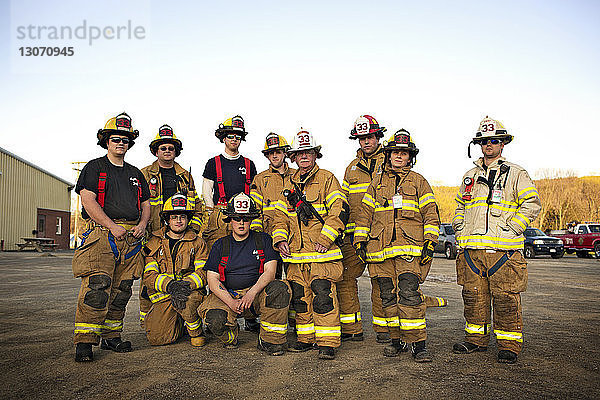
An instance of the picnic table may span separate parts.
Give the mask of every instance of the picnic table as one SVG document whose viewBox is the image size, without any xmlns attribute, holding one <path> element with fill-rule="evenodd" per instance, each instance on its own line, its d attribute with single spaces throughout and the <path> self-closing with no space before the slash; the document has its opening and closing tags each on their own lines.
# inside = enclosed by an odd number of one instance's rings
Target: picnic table
<svg viewBox="0 0 600 400">
<path fill-rule="evenodd" d="M 15 244 L 19 247 L 19 251 L 22 251 L 26 249 L 31 248 L 35 249 L 37 252 L 50 251 L 54 250 L 59 244 L 54 243 L 54 239 L 50 238 L 28 237 L 23 237 L 20 239 L 24 242 Z"/>
</svg>

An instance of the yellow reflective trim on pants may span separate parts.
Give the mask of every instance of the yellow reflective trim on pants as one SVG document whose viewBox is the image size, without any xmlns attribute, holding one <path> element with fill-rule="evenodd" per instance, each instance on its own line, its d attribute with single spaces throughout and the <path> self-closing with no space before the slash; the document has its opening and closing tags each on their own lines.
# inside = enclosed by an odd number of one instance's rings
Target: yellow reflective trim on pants
<svg viewBox="0 0 600 400">
<path fill-rule="evenodd" d="M 510 340 L 519 342 L 523 342 L 522 332 L 513 332 L 498 330 L 494 330 L 495 335 L 497 340 Z"/>
<path fill-rule="evenodd" d="M 374 325 L 382 326 L 383 327 L 387 327 L 387 323 L 386 318 L 379 317 L 373 316 L 372 321 Z"/>
<path fill-rule="evenodd" d="M 444 306 L 446 305 L 446 301 L 445 299 L 440 297 L 436 297 L 437 302 L 438 300 L 438 305 L 440 306 Z"/>
<path fill-rule="evenodd" d="M 231 330 L 230 329 L 227 333 L 227 339 L 225 341 L 226 344 L 229 344 L 234 342 L 235 338 L 234 332 Z"/>
<path fill-rule="evenodd" d="M 288 318 L 290 319 L 294 319 L 295 321 L 296 317 L 296 311 L 294 310 L 288 310 Z"/>
<path fill-rule="evenodd" d="M 490 332 L 491 324 L 482 325 L 472 324 L 467 322 L 465 327 L 465 331 L 470 334 L 479 334 L 483 335 L 488 333 Z"/>
<path fill-rule="evenodd" d="M 196 330 L 201 327 L 201 320 L 198 318 L 197 320 L 191 323 L 189 323 L 186 321 L 184 321 L 185 326 L 190 330 Z"/>
<path fill-rule="evenodd" d="M 394 327 L 398 327 L 399 325 L 399 317 L 389 317 L 391 318 L 386 318 L 387 324 L 387 326 Z"/>
<path fill-rule="evenodd" d="M 80 323 L 75 323 L 75 326 L 74 333 L 83 333 L 81 334 L 95 333 L 100 334 L 101 331 L 103 327 L 103 325 L 96 324 Z"/>
<path fill-rule="evenodd" d="M 347 314 L 340 314 L 340 322 L 343 323 L 353 323 L 361 321 L 361 314 L 362 313 L 358 312 L 357 313 Z"/>
<path fill-rule="evenodd" d="M 340 326 L 334 327 L 318 326 L 314 326 L 315 332 L 315 336 L 318 337 L 332 337 L 341 336 L 341 328 Z"/>
<path fill-rule="evenodd" d="M 147 314 L 147 312 L 144 312 L 140 311 L 140 321 L 142 322 L 144 321 Z"/>
<path fill-rule="evenodd" d="M 401 330 L 411 330 L 426 329 L 426 324 L 425 319 L 399 319 L 399 325 Z"/>
<path fill-rule="evenodd" d="M 287 324 L 274 324 L 266 322 L 261 320 L 260 323 L 261 327 L 266 331 L 271 332 L 282 334 L 286 334 L 287 332 Z"/>
<path fill-rule="evenodd" d="M 315 328 L 314 324 L 296 324 L 296 330 L 298 335 L 310 334 L 314 334 L 315 332 Z"/>
<path fill-rule="evenodd" d="M 119 330 L 123 328 L 123 320 L 105 320 L 104 323 L 103 327 L 104 329 L 113 330 Z"/>
</svg>

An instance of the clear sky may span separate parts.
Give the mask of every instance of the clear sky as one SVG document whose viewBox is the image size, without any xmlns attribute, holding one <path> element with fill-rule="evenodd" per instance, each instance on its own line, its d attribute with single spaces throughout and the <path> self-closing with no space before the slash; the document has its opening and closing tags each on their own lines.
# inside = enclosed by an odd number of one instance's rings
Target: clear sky
<svg viewBox="0 0 600 400">
<path fill-rule="evenodd" d="M 403 127 L 411 133 L 420 151 L 415 168 L 433 184 L 456 185 L 470 164 L 466 149 L 481 119 L 487 115 L 501 121 L 516 139 L 506 147 L 504 156 L 528 169 L 534 177 L 543 169 L 570 169 L 580 175 L 600 174 L 598 158 L 600 103 L 600 2 L 596 1 L 434 1 L 420 2 L 389 1 L 281 2 L 92 1 L 0 1 L 0 111 L 2 119 L 0 146 L 72 182 L 71 163 L 103 155 L 103 149 L 96 145 L 96 133 L 110 117 L 126 110 L 141 135 L 125 160 L 141 168 L 154 160 L 147 147 L 161 124 L 169 123 L 185 146 L 178 161 L 199 179 L 207 159 L 223 150 L 213 133 L 219 123 L 238 113 L 244 117 L 249 135 L 240 152 L 254 159 L 260 171 L 267 166 L 261 151 L 266 134 L 272 130 L 289 138 L 302 127 L 312 132 L 323 147 L 324 158 L 319 163 L 342 179 L 344 168 L 353 158 L 357 143 L 347 138 L 354 121 L 360 114 L 372 114 L 388 131 L 387 136 Z M 19 38 L 19 26 L 81 26 L 84 20 L 88 27 L 142 26 L 144 39 L 97 39 L 90 45 L 88 39 Z M 24 57 L 18 49 L 24 46 L 73 46 L 74 57 Z"/>
</svg>

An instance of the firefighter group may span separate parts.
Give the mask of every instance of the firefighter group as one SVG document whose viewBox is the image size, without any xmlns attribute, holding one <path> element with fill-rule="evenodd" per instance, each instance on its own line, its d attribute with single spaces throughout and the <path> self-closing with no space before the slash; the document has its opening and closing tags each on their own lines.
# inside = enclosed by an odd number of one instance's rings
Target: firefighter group
<svg viewBox="0 0 600 400">
<path fill-rule="evenodd" d="M 93 346 L 121 353 L 132 351 L 131 342 L 121 339 L 125 309 L 132 295 L 133 282 L 139 279 L 140 323 L 150 345 L 167 345 L 188 334 L 191 346 L 204 347 L 209 339 L 230 350 L 239 347 L 240 320 L 245 330 L 258 333 L 257 348 L 271 355 L 317 350 L 319 359 L 333 359 L 343 341 L 364 341 L 357 280 L 367 269 L 371 284 L 372 325 L 384 356 L 393 357 L 408 351 L 416 362 L 432 362 L 432 355 L 427 346 L 426 308 L 446 306 L 445 298 L 426 295 L 420 290 L 430 270 L 441 223 L 433 191 L 426 178 L 413 170 L 419 150 L 410 133 L 402 128 L 383 141 L 386 130 L 370 115 L 358 116 L 348 138 L 359 142 L 356 156 L 347 166 L 342 183 L 331 172 L 319 167 L 317 160 L 326 155 L 311 132 L 301 129 L 294 135 L 291 146 L 280 134 L 268 133 L 262 152 L 269 162 L 268 169 L 257 174 L 255 164 L 238 151 L 247 134 L 243 118 L 237 115 L 220 124 L 214 134 L 224 146 L 223 152 L 207 161 L 200 185 L 176 161 L 184 146 L 170 125 L 162 125 L 148 146 L 156 161 L 140 170 L 123 160 L 139 135 L 126 112 L 110 118 L 97 133 L 97 144 L 108 151 L 105 156 L 89 161 L 81 172 L 75 191 L 81 196 L 86 227 L 72 262 L 74 277 L 82 279 L 75 314 L 75 361 L 93 361 Z M 492 331 L 496 338 L 498 363 L 515 363 L 523 345 L 523 325 L 520 293 L 527 289 L 527 266 L 522 254 L 525 229 L 540 212 L 540 197 L 526 170 L 502 157 L 503 148 L 514 139 L 500 122 L 486 116 L 469 144 L 480 146 L 482 155 L 462 178 L 452 222 L 459 250 L 456 262 L 457 283 L 462 287 L 466 336 L 451 347 L 456 355 L 486 351 Z"/>
</svg>

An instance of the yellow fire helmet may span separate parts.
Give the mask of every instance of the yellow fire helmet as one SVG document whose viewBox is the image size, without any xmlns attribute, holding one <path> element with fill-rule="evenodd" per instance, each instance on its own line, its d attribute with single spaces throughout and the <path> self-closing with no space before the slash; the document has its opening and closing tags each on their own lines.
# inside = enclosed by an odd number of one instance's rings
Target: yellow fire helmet
<svg viewBox="0 0 600 400">
<path fill-rule="evenodd" d="M 295 161 L 295 153 L 301 151 L 313 149 L 317 152 L 317 158 L 322 158 L 321 149 L 321 145 L 317 145 L 314 138 L 312 134 L 302 128 L 295 136 L 294 136 L 291 147 L 288 151 L 291 161 Z"/>
<path fill-rule="evenodd" d="M 154 155 L 156 155 L 158 148 L 161 144 L 168 143 L 173 144 L 175 148 L 176 156 L 180 155 L 182 148 L 182 143 L 175 135 L 172 128 L 169 125 L 165 124 L 160 127 L 158 132 L 153 141 L 149 145 L 151 153 Z"/>
<path fill-rule="evenodd" d="M 507 144 L 513 140 L 513 136 L 509 134 L 503 124 L 498 121 L 493 119 L 486 116 L 480 123 L 475 137 L 469 142 L 468 149 L 468 157 L 471 158 L 470 149 L 471 144 L 481 144 L 481 141 L 485 139 L 496 139 L 501 141 L 502 143 Z"/>
<path fill-rule="evenodd" d="M 194 213 L 194 209 L 188 200 L 186 196 L 180 193 L 177 193 L 168 199 L 167 199 L 163 206 L 162 210 L 160 214 L 163 219 L 167 222 L 169 215 L 174 214 L 184 214 L 188 215 L 188 218 L 191 219 Z"/>
<path fill-rule="evenodd" d="M 264 150 L 261 152 L 266 156 L 271 150 L 281 149 L 286 153 L 291 147 L 283 136 L 271 132 L 266 136 Z"/>
<path fill-rule="evenodd" d="M 416 146 L 409 132 L 404 129 L 400 129 L 391 136 L 388 140 L 384 142 L 383 149 L 386 155 L 386 160 L 385 165 L 388 162 L 391 151 L 406 150 L 409 152 L 410 158 L 410 165 L 413 166 L 416 162 L 416 157 L 419 152 L 419 150 Z"/>
<path fill-rule="evenodd" d="M 226 121 L 219 125 L 218 129 L 215 131 L 215 135 L 222 143 L 226 135 L 231 134 L 238 134 L 242 136 L 241 140 L 245 140 L 247 133 L 245 129 L 244 121 L 242 117 L 238 115 L 233 117 L 226 120 Z"/>
<path fill-rule="evenodd" d="M 97 144 L 106 149 L 107 147 L 107 141 L 111 134 L 115 134 L 127 136 L 130 139 L 129 148 L 133 147 L 134 141 L 139 135 L 139 131 L 132 128 L 132 119 L 127 113 L 123 112 L 115 117 L 110 118 L 106 123 L 103 129 L 98 129 L 97 136 L 98 141 Z"/>
</svg>

